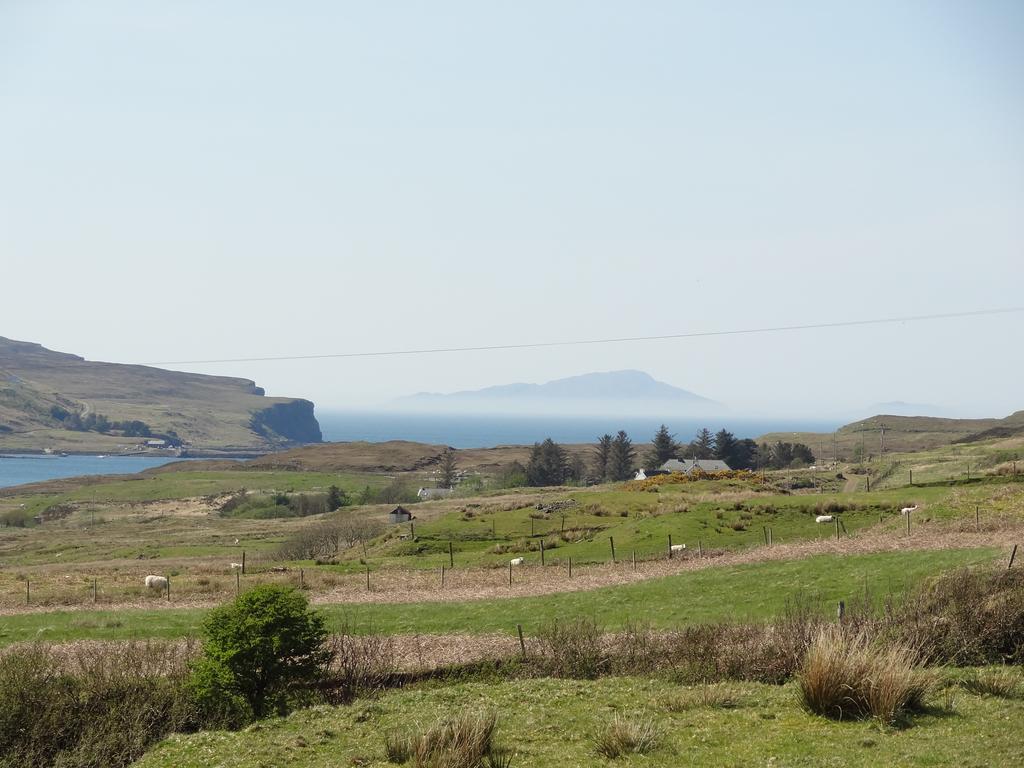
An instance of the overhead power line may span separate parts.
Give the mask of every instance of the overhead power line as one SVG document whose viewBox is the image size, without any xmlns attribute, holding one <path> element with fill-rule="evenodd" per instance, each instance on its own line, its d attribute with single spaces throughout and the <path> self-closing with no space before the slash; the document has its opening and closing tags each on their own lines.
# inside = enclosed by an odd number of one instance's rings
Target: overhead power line
<svg viewBox="0 0 1024 768">
<path fill-rule="evenodd" d="M 902 323 L 998 315 L 1024 312 L 1024 306 L 968 311 L 854 320 L 794 325 L 712 331 L 700 331 L 629 337 L 517 343 L 477 346 L 346 352 L 337 353 L 165 361 L 148 363 L 155 366 L 290 361 L 398 356 L 525 349 L 622 343 L 776 333 L 782 332 Z"/>
</svg>

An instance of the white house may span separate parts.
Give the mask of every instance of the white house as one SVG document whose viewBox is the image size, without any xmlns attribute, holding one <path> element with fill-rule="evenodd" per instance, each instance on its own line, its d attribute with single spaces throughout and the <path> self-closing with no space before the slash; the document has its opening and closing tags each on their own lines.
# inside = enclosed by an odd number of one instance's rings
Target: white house
<svg viewBox="0 0 1024 768">
<path fill-rule="evenodd" d="M 429 488 L 421 487 L 418 491 L 417 495 L 420 499 L 425 500 L 446 498 L 453 494 L 453 489 L 447 488 Z"/>
</svg>

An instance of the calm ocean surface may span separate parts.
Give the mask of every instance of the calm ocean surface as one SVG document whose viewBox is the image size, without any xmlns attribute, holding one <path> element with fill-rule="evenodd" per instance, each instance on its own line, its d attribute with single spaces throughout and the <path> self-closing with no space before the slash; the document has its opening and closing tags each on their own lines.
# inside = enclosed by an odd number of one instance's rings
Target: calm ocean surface
<svg viewBox="0 0 1024 768">
<path fill-rule="evenodd" d="M 433 415 L 386 412 L 318 412 L 317 416 L 325 441 L 347 441 L 362 440 L 374 442 L 398 439 L 437 444 L 446 444 L 458 448 L 476 448 L 507 444 L 531 444 L 547 437 L 566 443 L 587 443 L 606 433 L 614 434 L 624 428 L 635 442 L 648 442 L 663 421 L 655 418 L 622 418 L 529 416 Z M 664 422 L 680 441 L 689 441 L 697 431 L 705 426 L 714 432 L 724 427 L 740 438 L 754 438 L 769 432 L 786 431 L 808 431 L 829 432 L 841 426 L 843 422 L 806 419 L 763 419 L 714 417 L 707 419 L 665 419 Z"/>
<path fill-rule="evenodd" d="M 125 456 L 109 456 L 104 458 L 86 455 L 53 456 L 41 455 L 24 456 L 0 455 L 0 487 L 4 487 L 61 478 L 98 474 L 128 474 L 142 471 L 149 468 L 163 465 L 177 459 L 163 457 Z"/>
</svg>

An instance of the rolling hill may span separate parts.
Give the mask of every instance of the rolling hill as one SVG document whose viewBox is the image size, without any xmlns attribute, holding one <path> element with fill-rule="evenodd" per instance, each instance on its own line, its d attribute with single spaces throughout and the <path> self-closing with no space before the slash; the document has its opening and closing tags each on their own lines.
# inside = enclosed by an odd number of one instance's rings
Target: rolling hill
<svg viewBox="0 0 1024 768">
<path fill-rule="evenodd" d="M 321 435 L 311 402 L 301 399 L 268 397 L 251 380 L 171 371 L 151 367 L 88 361 L 75 355 L 52 351 L 37 344 L 0 338 L 0 450 L 121 451 L 150 437 L 165 437 L 171 444 L 179 439 L 198 451 L 264 451 L 321 441 Z M 128 434 L 117 428 L 102 432 L 88 426 L 102 416 L 109 422 L 142 422 Z"/>
</svg>

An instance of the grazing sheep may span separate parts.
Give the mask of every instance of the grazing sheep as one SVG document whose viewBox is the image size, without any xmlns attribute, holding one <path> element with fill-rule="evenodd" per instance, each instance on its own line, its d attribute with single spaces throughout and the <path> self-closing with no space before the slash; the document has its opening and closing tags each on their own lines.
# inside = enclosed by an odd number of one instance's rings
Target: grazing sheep
<svg viewBox="0 0 1024 768">
<path fill-rule="evenodd" d="M 907 515 L 911 513 L 917 509 L 917 505 L 916 504 L 910 507 L 905 507 L 901 509 L 901 515 Z"/>
<path fill-rule="evenodd" d="M 681 552 L 686 549 L 686 544 L 674 544 L 670 546 L 673 553 L 677 552 Z"/>
<path fill-rule="evenodd" d="M 233 562 L 229 565 L 232 571 L 239 570 L 243 570 L 243 564 L 241 563 Z"/>
<path fill-rule="evenodd" d="M 835 516 L 831 515 L 818 515 L 816 518 L 816 523 L 828 523 L 833 522 Z"/>
<path fill-rule="evenodd" d="M 510 565 L 516 566 L 521 565 L 525 562 L 523 557 L 518 557 L 510 560 Z"/>
<path fill-rule="evenodd" d="M 168 585 L 168 580 L 166 577 L 157 575 L 147 575 L 144 580 L 146 588 L 155 589 L 166 589 Z"/>
</svg>

